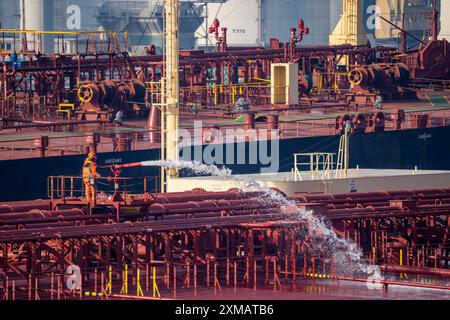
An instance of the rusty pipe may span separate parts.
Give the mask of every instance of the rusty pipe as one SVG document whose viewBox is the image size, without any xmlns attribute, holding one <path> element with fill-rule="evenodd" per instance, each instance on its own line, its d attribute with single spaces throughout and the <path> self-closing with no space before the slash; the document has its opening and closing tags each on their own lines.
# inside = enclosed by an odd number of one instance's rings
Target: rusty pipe
<svg viewBox="0 0 450 320">
<path fill-rule="evenodd" d="M 380 265 L 380 270 L 386 272 L 402 273 L 406 273 L 420 275 L 424 275 L 441 277 L 450 278 L 450 270 L 438 268 L 420 267 L 402 266 L 398 265 Z"/>
<path fill-rule="evenodd" d="M 0 214 L 7 213 L 22 212 L 26 212 L 32 210 L 38 209 L 39 210 L 49 210 L 51 205 L 47 202 L 41 203 L 35 203 L 30 202 L 29 204 L 16 204 L 12 203 L 8 204 L 4 204 L 0 205 Z"/>
</svg>

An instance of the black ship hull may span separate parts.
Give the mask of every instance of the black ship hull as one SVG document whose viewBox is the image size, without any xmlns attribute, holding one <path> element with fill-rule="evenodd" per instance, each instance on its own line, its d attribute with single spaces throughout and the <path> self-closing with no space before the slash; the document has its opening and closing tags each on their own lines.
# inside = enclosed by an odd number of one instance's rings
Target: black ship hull
<svg viewBox="0 0 450 320">
<path fill-rule="evenodd" d="M 412 129 L 374 133 L 354 134 L 350 135 L 350 167 L 390 169 L 412 169 L 416 168 L 426 170 L 450 170 L 450 126 L 419 129 Z M 65 156 L 11 160 L 0 161 L 0 167 L 4 181 L 0 196 L 0 201 L 10 201 L 48 198 L 48 176 L 80 176 L 84 155 Z M 304 152 L 337 152 L 339 143 L 339 135 L 285 139 L 279 140 L 279 164 L 276 169 L 281 172 L 291 171 L 293 164 L 293 154 Z M 99 166 L 150 160 L 156 160 L 160 158 L 160 149 L 148 149 L 148 150 L 102 153 L 98 155 Z M 134 177 L 147 176 L 158 176 L 160 172 L 159 168 L 149 167 L 141 167 L 122 171 L 124 176 Z M 245 164 L 234 164 L 226 165 L 236 173 L 240 174 L 249 173 L 258 173 L 263 166 L 259 163 L 251 164 L 247 160 Z M 104 176 L 111 175 L 108 169 L 99 172 Z M 245 143 L 247 158 L 249 153 L 249 144 Z"/>
</svg>

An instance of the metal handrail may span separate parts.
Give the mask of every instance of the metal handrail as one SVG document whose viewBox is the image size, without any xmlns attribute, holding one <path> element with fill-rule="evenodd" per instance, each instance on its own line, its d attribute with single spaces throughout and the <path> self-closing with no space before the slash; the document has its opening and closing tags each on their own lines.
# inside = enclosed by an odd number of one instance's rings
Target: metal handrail
<svg viewBox="0 0 450 320">
<path fill-rule="evenodd" d="M 158 176 L 145 176 L 143 177 L 103 177 L 95 178 L 97 187 L 97 194 L 103 193 L 109 195 L 117 193 L 123 194 L 124 198 L 128 195 L 137 194 L 144 194 L 150 192 L 156 192 L 158 184 Z M 68 176 L 49 176 L 47 183 L 47 195 L 51 200 L 68 198 L 72 199 L 82 197 L 85 190 L 84 191 L 83 176 Z M 149 188 L 149 183 L 153 182 L 153 187 Z M 135 183 L 126 183 L 134 180 Z M 77 187 L 78 183 L 80 183 L 81 187 Z M 136 187 L 142 187 L 137 189 Z"/>
</svg>

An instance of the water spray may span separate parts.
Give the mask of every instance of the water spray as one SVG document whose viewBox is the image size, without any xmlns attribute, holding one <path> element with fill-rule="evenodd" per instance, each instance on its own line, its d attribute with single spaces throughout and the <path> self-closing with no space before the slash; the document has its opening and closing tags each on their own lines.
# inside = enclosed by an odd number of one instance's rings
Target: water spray
<svg viewBox="0 0 450 320">
<path fill-rule="evenodd" d="M 269 201 L 278 203 L 282 212 L 289 218 L 304 222 L 307 232 L 304 236 L 310 239 L 310 250 L 319 252 L 326 252 L 332 255 L 337 266 L 346 266 L 346 270 L 355 273 L 360 272 L 370 276 L 373 281 L 373 266 L 363 261 L 363 256 L 361 251 L 356 244 L 339 237 L 320 217 L 314 215 L 313 211 L 299 208 L 294 201 L 286 198 L 281 194 L 269 188 L 263 186 L 255 180 L 240 176 L 232 175 L 232 171 L 226 167 L 220 168 L 214 165 L 203 164 L 197 161 L 189 161 L 158 160 L 154 161 L 146 161 L 112 166 L 111 170 L 116 173 L 125 168 L 146 167 L 166 167 L 180 169 L 186 169 L 191 171 L 198 175 L 208 175 L 231 179 L 235 183 L 237 188 L 246 192 L 257 191 L 261 193 L 263 201 Z M 349 270 L 347 265 L 351 266 Z"/>
</svg>

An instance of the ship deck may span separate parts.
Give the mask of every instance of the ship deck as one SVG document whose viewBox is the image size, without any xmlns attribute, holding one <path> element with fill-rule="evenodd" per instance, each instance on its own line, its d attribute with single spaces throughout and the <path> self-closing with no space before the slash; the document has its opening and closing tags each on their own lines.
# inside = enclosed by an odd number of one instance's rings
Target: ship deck
<svg viewBox="0 0 450 320">
<path fill-rule="evenodd" d="M 159 143 L 150 137 L 158 133 L 149 129 L 147 121 L 143 119 L 131 119 L 126 121 L 119 127 L 111 125 L 99 127 L 95 124 L 80 124 L 76 122 L 72 125 L 66 120 L 62 126 L 52 126 L 62 121 L 59 119 L 51 119 L 26 125 L 20 125 L 15 128 L 4 128 L 0 132 L 0 160 L 9 160 L 26 158 L 41 157 L 41 152 L 36 143 L 36 139 L 46 135 L 50 140 L 44 156 L 55 156 L 83 154 L 93 132 L 99 133 L 101 138 L 97 146 L 98 153 L 129 150 L 143 150 L 161 147 Z M 385 130 L 396 130 L 395 116 L 399 109 L 405 110 L 406 118 L 401 126 L 402 129 L 417 128 L 417 122 L 413 115 L 422 114 L 429 114 L 427 127 L 445 126 L 450 125 L 450 93 L 446 92 L 438 93 L 424 93 L 420 95 L 418 100 L 395 101 L 384 102 L 382 110 L 371 107 L 350 108 L 332 101 L 320 100 L 302 104 L 296 107 L 276 108 L 266 105 L 252 106 L 250 110 L 256 114 L 255 129 L 267 129 L 267 122 L 258 121 L 258 116 L 277 113 L 279 117 L 278 124 L 281 139 L 318 136 L 325 136 L 337 134 L 336 125 L 336 120 L 338 116 L 376 113 L 382 111 L 385 115 Z M 236 129 L 242 129 L 246 126 L 241 122 L 236 121 L 240 114 L 227 112 L 218 107 L 202 107 L 195 115 L 185 109 L 180 116 L 180 127 L 188 131 L 194 137 L 192 141 L 195 145 L 201 143 L 202 138 L 195 134 L 194 128 L 201 126 L 219 129 L 224 138 L 231 131 L 233 135 Z M 115 141 L 121 138 L 127 139 L 125 145 L 119 146 Z M 215 141 L 221 143 L 220 139 Z"/>
<path fill-rule="evenodd" d="M 219 292 L 213 293 L 209 290 L 198 290 L 194 295 L 194 299 L 199 300 L 235 300 L 236 296 L 243 297 L 247 300 L 446 300 L 450 299 L 450 291 L 446 290 L 423 288 L 414 288 L 406 286 L 393 285 L 389 286 L 387 291 L 380 288 L 373 288 L 364 283 L 348 281 L 339 281 L 339 283 L 328 281 L 316 281 L 315 285 L 309 280 L 305 280 L 298 284 L 297 288 L 282 292 L 270 290 L 257 290 L 246 288 L 239 288 L 235 290 L 232 288 L 226 288 Z M 184 300 L 188 300 L 192 299 L 192 292 L 187 293 L 181 292 L 177 293 L 176 299 Z"/>
</svg>

